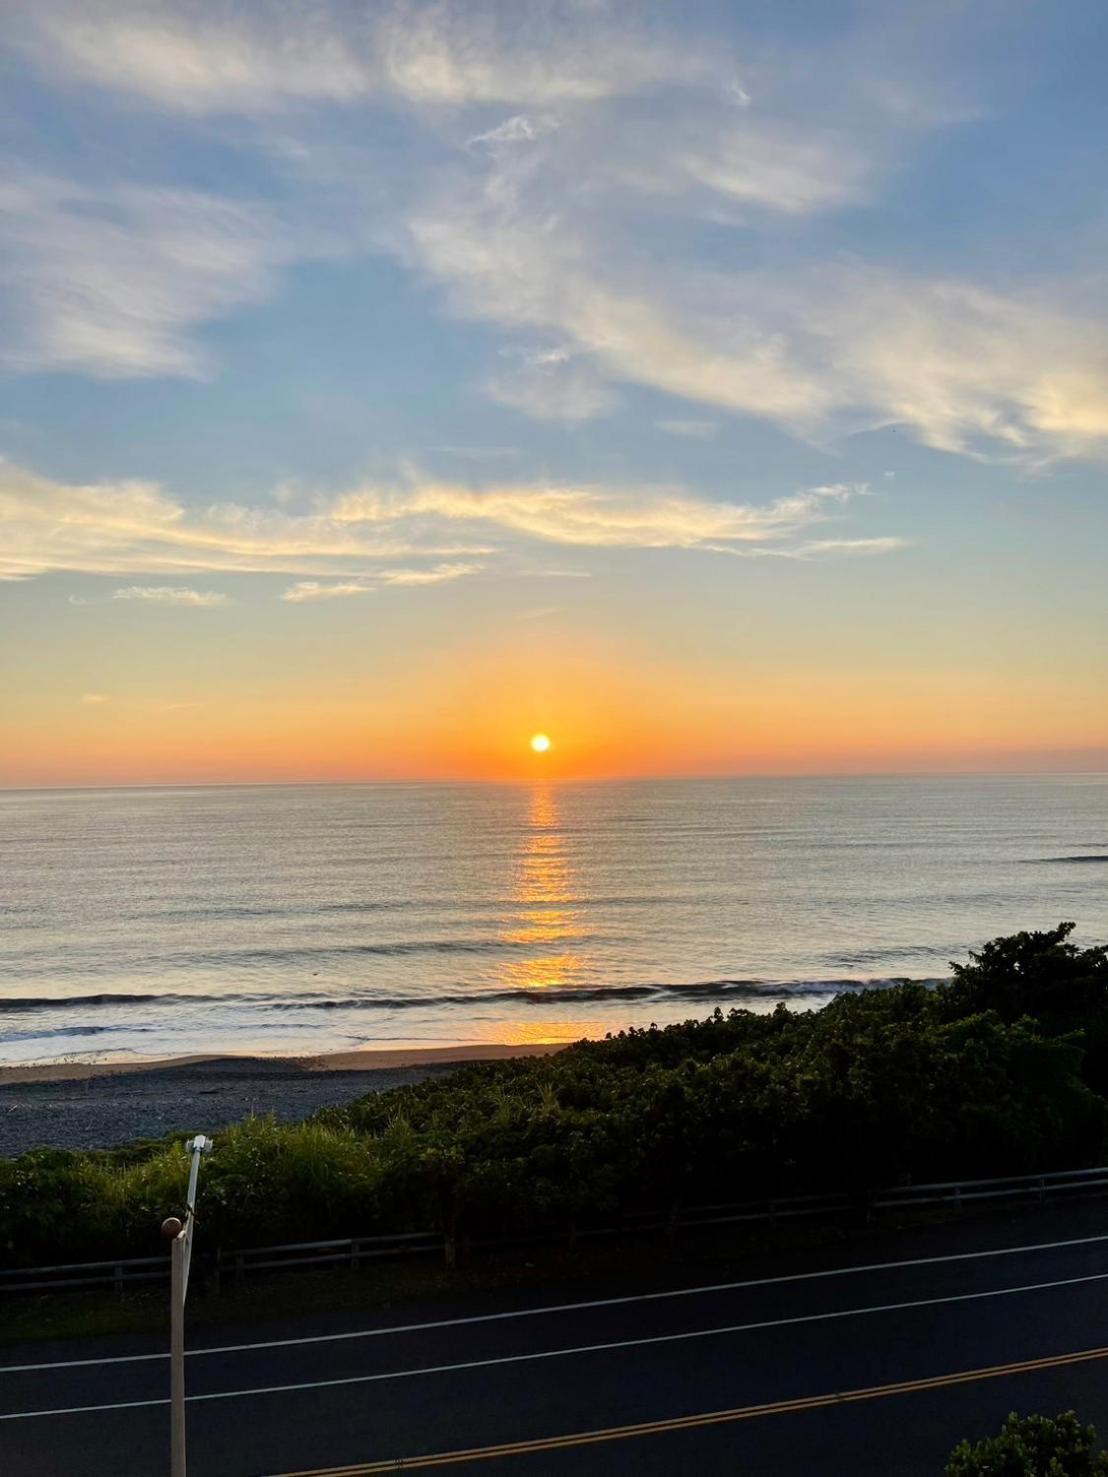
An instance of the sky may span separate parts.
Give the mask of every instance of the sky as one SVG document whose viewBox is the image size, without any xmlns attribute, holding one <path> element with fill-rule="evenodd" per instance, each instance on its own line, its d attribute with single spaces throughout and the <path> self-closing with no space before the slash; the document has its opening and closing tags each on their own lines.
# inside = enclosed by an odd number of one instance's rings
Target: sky
<svg viewBox="0 0 1108 1477">
<path fill-rule="evenodd" d="M 1107 10 L 1096 0 L 857 3 L 331 0 L 18 0 L 4 9 L 0 194 L 0 786 L 683 774 L 1108 769 L 1108 301 Z"/>
</svg>

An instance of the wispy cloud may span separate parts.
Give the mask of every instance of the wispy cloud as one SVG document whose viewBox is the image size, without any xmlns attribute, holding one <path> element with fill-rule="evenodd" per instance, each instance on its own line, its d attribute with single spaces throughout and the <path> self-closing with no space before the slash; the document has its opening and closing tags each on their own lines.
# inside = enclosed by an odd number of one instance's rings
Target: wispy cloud
<svg viewBox="0 0 1108 1477">
<path fill-rule="evenodd" d="M 370 526 L 395 519 L 399 508 L 452 523 L 486 524 L 543 542 L 604 548 L 701 548 L 724 542 L 738 546 L 790 537 L 842 507 L 857 489 L 842 484 L 815 488 L 758 506 L 697 498 L 679 489 L 641 490 L 588 487 L 503 487 L 481 490 L 430 484 L 399 496 L 374 489 L 344 494 L 332 507 L 332 516 L 341 523 Z"/>
<path fill-rule="evenodd" d="M 11 325 L 0 360 L 14 369 L 73 369 L 108 378 L 160 375 L 204 376 L 212 363 L 191 332 L 197 325 L 262 297 L 272 290 L 280 267 L 307 247 L 301 241 L 294 250 L 288 234 L 261 206 L 193 191 L 117 185 L 96 187 L 26 172 L 0 181 L 0 240 L 6 249 L 0 272 L 0 292 L 7 295 Z"/>
<path fill-rule="evenodd" d="M 689 41 L 675 53 L 666 33 L 656 34 L 636 22 L 634 9 L 625 5 L 512 2 L 480 6 L 402 4 L 385 11 L 375 39 L 388 85 L 412 101 L 443 103 L 524 103 L 531 106 L 589 103 L 665 84 L 689 83 L 712 74 L 719 67 L 708 51 Z"/>
<path fill-rule="evenodd" d="M 95 692 L 90 692 L 82 694 L 81 702 L 87 705 L 101 705 L 109 703 L 111 699 L 109 695 Z"/>
<path fill-rule="evenodd" d="M 486 382 L 486 390 L 493 400 L 521 411 L 536 419 L 571 423 L 585 421 L 610 412 L 618 403 L 618 397 L 595 368 L 563 350 L 544 354 L 522 354 L 511 370 L 494 375 Z"/>
<path fill-rule="evenodd" d="M 527 199 L 491 180 L 483 190 L 470 187 L 417 209 L 409 221 L 410 240 L 420 264 L 446 287 L 455 312 L 490 319 L 511 330 L 543 330 L 557 334 L 580 364 L 588 366 L 587 397 L 572 380 L 569 407 L 594 413 L 604 408 L 605 379 L 642 384 L 703 404 L 762 415 L 797 426 L 817 423 L 834 402 L 833 389 L 808 368 L 788 340 L 755 310 L 722 312 L 704 292 L 701 307 L 681 306 L 661 274 L 644 279 L 642 262 L 620 274 L 621 281 L 608 280 L 605 264 L 614 253 L 579 237 L 570 223 L 551 215 L 548 201 Z M 492 383 L 493 395 L 547 415 L 562 392 L 558 365 L 525 365 L 519 376 L 497 376 Z"/>
<path fill-rule="evenodd" d="M 586 103 L 666 82 L 694 80 L 713 69 L 707 54 L 687 44 L 676 55 L 666 39 L 634 23 L 634 12 L 626 6 L 520 2 L 458 7 L 407 0 L 353 12 L 337 0 L 319 0 L 310 6 L 287 6 L 276 0 L 208 7 L 188 0 L 119 0 L 108 13 L 91 14 L 83 0 L 40 0 L 20 26 L 22 45 L 41 67 L 131 95 L 151 106 L 189 113 L 274 111 L 312 100 L 344 103 L 363 97 L 393 97 L 424 105 Z"/>
<path fill-rule="evenodd" d="M 671 161 L 669 179 L 695 182 L 738 204 L 760 206 L 794 216 L 850 203 L 864 197 L 872 165 L 863 147 L 848 137 L 799 136 L 786 128 L 744 124 L 720 131 L 700 145 L 690 147 Z"/>
<path fill-rule="evenodd" d="M 0 578 L 19 579 L 52 570 L 84 571 L 105 574 L 179 574 L 225 570 L 316 574 L 355 572 L 376 562 L 418 557 L 458 558 L 481 554 L 485 546 L 434 537 L 435 531 L 410 518 L 409 494 L 398 492 L 392 515 L 361 527 L 335 517 L 324 499 L 311 513 L 293 514 L 276 507 L 226 503 L 190 509 L 155 484 L 133 481 L 80 485 L 62 484 L 7 464 L 0 465 Z"/>
<path fill-rule="evenodd" d="M 212 608 L 229 604 L 229 596 L 215 591 L 202 591 L 184 587 L 154 586 L 130 586 L 114 590 L 112 600 L 132 601 L 186 608 Z"/>
<path fill-rule="evenodd" d="M 843 484 L 816 487 L 758 504 L 708 499 L 677 488 L 505 484 L 475 488 L 414 478 L 398 486 L 366 485 L 316 501 L 314 512 L 299 514 L 231 503 L 191 510 L 154 484 L 127 482 L 85 486 L 64 485 L 0 463 L 0 578 L 19 579 L 54 570 L 88 573 L 236 571 L 304 574 L 281 598 L 294 602 L 360 596 L 376 584 L 425 585 L 472 576 L 490 560 L 506 560 L 534 544 L 616 549 L 654 548 L 697 549 L 787 546 L 801 542 L 815 528 L 845 515 L 857 489 Z M 174 586 L 135 584 L 112 597 L 190 606 L 213 603 L 215 593 Z M 539 574 L 578 574 L 572 570 L 542 569 Z"/>
<path fill-rule="evenodd" d="M 445 563 L 427 569 L 409 568 L 401 568 L 382 571 L 376 578 L 381 584 L 401 586 L 422 586 L 454 581 L 477 573 L 482 569 L 483 565 L 468 563 Z"/>
<path fill-rule="evenodd" d="M 483 566 L 471 563 L 442 563 L 430 567 L 394 568 L 376 571 L 358 581 L 339 581 L 327 583 L 312 580 L 297 582 L 282 593 L 279 599 L 289 603 L 307 603 L 355 597 L 372 592 L 374 588 L 384 586 L 419 587 L 451 582 L 478 572 Z"/>
<path fill-rule="evenodd" d="M 483 146 L 492 149 L 523 142 L 530 142 L 560 125 L 558 117 L 550 114 L 534 116 L 515 114 L 496 126 L 474 136 L 467 141 L 467 147 Z"/>
<path fill-rule="evenodd" d="M 804 542 L 785 552 L 791 557 L 801 559 L 837 555 L 877 555 L 896 551 L 909 547 L 909 541 L 901 537 L 885 536 L 886 537 L 823 539 Z"/>
<path fill-rule="evenodd" d="M 899 270 L 846 262 L 729 273 L 693 260 L 665 263 L 595 235 L 595 223 L 552 211 L 548 191 L 558 189 L 558 176 L 496 163 L 485 180 L 417 208 L 409 221 L 412 244 L 422 266 L 443 285 L 455 312 L 496 322 L 509 332 L 557 334 L 564 358 L 549 365 L 522 360 L 520 373 L 491 381 L 491 393 L 538 417 L 602 415 L 612 382 L 645 385 L 700 405 L 769 419 L 804 437 L 840 434 L 861 425 L 899 424 L 930 445 L 948 451 L 1034 460 L 1102 452 L 1108 445 L 1108 369 L 1085 311 L 1069 301 L 1070 288 L 996 291 L 959 279 L 933 279 Z M 697 419 L 664 419 L 663 428 L 686 434 Z M 585 390 L 558 377 L 581 365 Z"/>
<path fill-rule="evenodd" d="M 873 406 L 887 421 L 907 425 L 925 442 L 942 450 L 1035 459 L 1108 449 L 1108 366 L 1099 332 L 1090 332 L 1089 321 L 1035 293 L 1005 294 L 957 281 L 913 281 L 901 275 L 856 269 L 842 272 L 836 284 L 839 290 L 819 303 L 815 291 L 807 305 L 813 324 L 834 346 L 843 380 L 857 404 Z"/>
<path fill-rule="evenodd" d="M 299 581 L 284 591 L 279 598 L 286 603 L 309 603 L 356 597 L 368 593 L 369 587 L 363 583 L 351 582 L 337 582 L 326 584 L 315 581 Z"/>
<path fill-rule="evenodd" d="M 812 223 L 880 202 L 883 184 L 906 164 L 922 133 L 963 124 L 979 107 L 940 67 L 917 66 L 909 27 L 856 27 L 815 56 L 811 41 L 773 56 L 723 32 L 635 3 L 562 0 L 387 0 L 366 9 L 326 0 L 307 6 L 244 0 L 128 0 L 92 9 L 82 0 L 38 0 L 13 27 L 16 43 L 43 74 L 106 90 L 128 104 L 182 115 L 186 127 L 211 114 L 237 115 L 235 142 L 264 162 L 272 205 L 195 190 L 17 174 L 3 188 L 10 327 L 1 356 L 10 368 L 76 370 L 100 376 L 213 373 L 202 326 L 275 292 L 289 264 L 314 256 L 387 251 L 435 287 L 449 312 L 496 326 L 509 355 L 478 377 L 489 397 L 538 420 L 575 424 L 613 412 L 622 385 L 643 386 L 684 403 L 659 423 L 678 436 L 709 422 L 685 410 L 758 417 L 812 439 L 893 423 L 943 451 L 1034 461 L 1100 453 L 1108 446 L 1108 372 L 1099 345 L 1107 327 L 1102 297 L 1065 276 L 983 286 L 972 271 L 933 278 L 890 261 L 830 255 Z M 397 152 L 364 143 L 370 111 L 392 110 Z M 899 36 L 899 55 L 882 49 L 883 35 Z"/>
<path fill-rule="evenodd" d="M 351 598 L 366 594 L 381 586 L 418 587 L 451 582 L 478 572 L 483 566 L 473 563 L 442 563 L 428 567 L 393 568 L 376 571 L 358 580 L 338 581 L 326 583 L 313 580 L 298 581 L 283 592 L 279 598 L 288 603 L 306 603 Z"/>
<path fill-rule="evenodd" d="M 327 6 L 300 7 L 227 5 L 213 8 L 197 5 L 122 0 L 109 11 L 99 6 L 94 12 L 79 0 L 44 0 L 25 16 L 19 34 L 24 48 L 43 69 L 122 92 L 155 107 L 188 113 L 268 111 L 311 100 L 344 101 L 364 94 L 371 87 L 372 69 L 341 29 L 336 11 Z"/>
</svg>

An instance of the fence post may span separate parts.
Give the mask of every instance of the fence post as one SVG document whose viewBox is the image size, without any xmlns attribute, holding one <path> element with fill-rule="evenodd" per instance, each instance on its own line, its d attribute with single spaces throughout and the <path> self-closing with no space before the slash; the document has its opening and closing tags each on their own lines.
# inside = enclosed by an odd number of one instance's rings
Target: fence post
<svg viewBox="0 0 1108 1477">
<path fill-rule="evenodd" d="M 675 1197 L 671 1202 L 665 1225 L 664 1237 L 667 1242 L 672 1242 L 676 1239 L 680 1223 L 681 1203 L 679 1197 Z"/>
</svg>

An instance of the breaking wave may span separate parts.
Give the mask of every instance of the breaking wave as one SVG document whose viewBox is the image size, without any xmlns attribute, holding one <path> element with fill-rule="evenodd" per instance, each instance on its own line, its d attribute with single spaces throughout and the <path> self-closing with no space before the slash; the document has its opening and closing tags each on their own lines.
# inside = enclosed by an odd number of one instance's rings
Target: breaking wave
<svg viewBox="0 0 1108 1477">
<path fill-rule="evenodd" d="M 251 1005 L 279 1011 L 314 1010 L 392 1010 L 449 1005 L 477 1007 L 492 1003 L 518 1001 L 540 1004 L 555 1003 L 654 1000 L 720 1001 L 728 999 L 777 1000 L 821 998 L 888 987 L 902 982 L 898 977 L 867 979 L 817 979 L 801 981 L 774 981 L 751 979 L 728 979 L 698 983 L 501 989 L 413 995 L 335 995 L 324 992 L 302 992 L 286 995 L 255 992 L 228 992 L 201 994 L 150 993 L 77 995 L 60 997 L 23 996 L 0 999 L 0 1015 L 19 1012 L 88 1009 L 158 1004 L 168 1006 L 215 1005 Z M 942 983 L 938 978 L 914 981 L 927 985 Z"/>
</svg>

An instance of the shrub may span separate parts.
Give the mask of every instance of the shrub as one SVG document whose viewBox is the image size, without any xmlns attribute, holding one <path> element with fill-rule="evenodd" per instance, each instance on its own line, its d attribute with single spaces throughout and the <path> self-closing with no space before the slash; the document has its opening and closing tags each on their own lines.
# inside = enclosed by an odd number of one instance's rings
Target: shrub
<svg viewBox="0 0 1108 1477">
<path fill-rule="evenodd" d="M 1096 1450 L 1096 1429 L 1081 1424 L 1071 1410 L 1052 1418 L 1039 1415 L 1021 1417 L 1013 1413 L 1008 1416 L 999 1434 L 972 1445 L 964 1440 L 952 1453 L 945 1470 L 946 1477 L 1101 1477 L 1108 1472 L 1108 1454 Z"/>
</svg>

